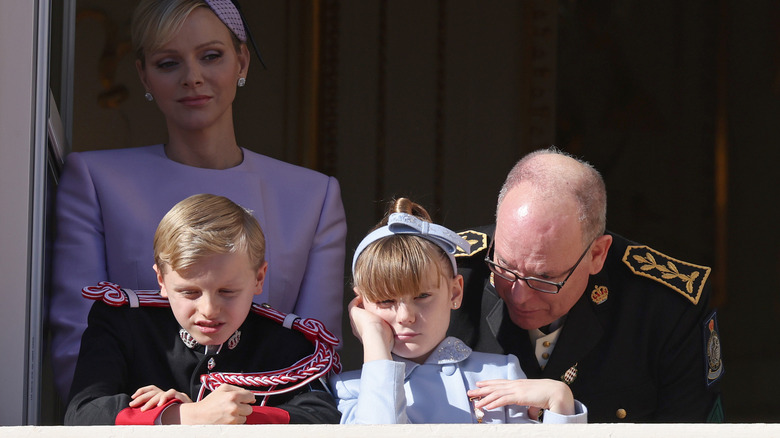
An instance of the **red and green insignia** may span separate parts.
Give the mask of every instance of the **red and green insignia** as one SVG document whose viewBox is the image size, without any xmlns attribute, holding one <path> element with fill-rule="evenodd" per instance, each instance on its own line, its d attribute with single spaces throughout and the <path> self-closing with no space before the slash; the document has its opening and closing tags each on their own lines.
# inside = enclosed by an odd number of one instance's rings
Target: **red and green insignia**
<svg viewBox="0 0 780 438">
<path fill-rule="evenodd" d="M 568 385 L 571 385 L 577 377 L 578 373 L 578 363 L 576 363 L 571 367 L 561 376 L 561 380 Z"/>
<path fill-rule="evenodd" d="M 678 292 L 690 300 L 693 304 L 697 304 L 707 279 L 711 272 L 711 268 L 689 263 L 669 257 L 646 246 L 628 246 L 622 260 L 635 274 L 649 278 L 665 285 Z"/>
<path fill-rule="evenodd" d="M 488 236 L 484 233 L 471 230 L 468 230 L 457 233 L 471 245 L 470 252 L 466 253 L 458 246 L 457 251 L 454 255 L 456 257 L 469 257 L 487 248 L 488 244 Z"/>
</svg>

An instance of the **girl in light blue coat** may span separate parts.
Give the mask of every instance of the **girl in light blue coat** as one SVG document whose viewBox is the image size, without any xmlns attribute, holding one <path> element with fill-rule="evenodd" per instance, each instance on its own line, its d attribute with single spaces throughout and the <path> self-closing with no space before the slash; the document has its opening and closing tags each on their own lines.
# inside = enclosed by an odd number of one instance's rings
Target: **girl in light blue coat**
<svg viewBox="0 0 780 438">
<path fill-rule="evenodd" d="M 333 376 L 330 382 L 345 424 L 444 423 L 516 423 L 520 422 L 587 423 L 587 409 L 575 399 L 567 385 L 559 380 L 527 380 L 515 356 L 473 352 L 459 339 L 446 336 L 451 310 L 460 306 L 463 296 L 463 277 L 458 275 L 454 255 L 458 247 L 468 252 L 468 243 L 449 229 L 433 224 L 424 208 L 402 197 L 391 208 L 388 216 L 359 244 L 353 259 L 353 282 L 356 295 L 348 307 L 353 331 L 363 344 L 364 362 L 362 369 Z"/>
</svg>

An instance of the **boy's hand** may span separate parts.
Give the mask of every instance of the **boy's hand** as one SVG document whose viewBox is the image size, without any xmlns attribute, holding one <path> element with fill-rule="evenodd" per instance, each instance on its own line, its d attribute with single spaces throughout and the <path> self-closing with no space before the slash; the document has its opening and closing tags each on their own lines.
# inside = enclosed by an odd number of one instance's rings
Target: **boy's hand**
<svg viewBox="0 0 780 438">
<path fill-rule="evenodd" d="M 161 406 L 173 399 L 177 399 L 185 403 L 191 402 L 191 400 L 187 394 L 171 389 L 164 391 L 154 385 L 150 385 L 138 389 L 132 396 L 132 401 L 128 404 L 132 408 L 137 408 L 140 406 L 140 411 L 145 411 L 152 408 Z"/>
<path fill-rule="evenodd" d="M 392 328 L 383 320 L 378 316 L 366 310 L 363 306 L 363 300 L 362 296 L 358 295 L 349 303 L 348 308 L 352 330 L 354 335 L 360 340 L 363 345 L 364 351 L 364 362 L 368 362 L 374 360 L 386 359 L 390 360 L 392 358 L 390 354 L 394 344 L 394 334 Z"/>
<path fill-rule="evenodd" d="M 508 405 L 514 405 L 529 406 L 529 414 L 535 420 L 541 408 L 564 415 L 573 415 L 575 411 L 573 394 L 568 386 L 564 382 L 547 379 L 498 380 L 481 381 L 476 383 L 478 389 L 468 390 L 468 396 L 480 398 L 474 404 L 476 408 L 492 409 Z"/>
<path fill-rule="evenodd" d="M 224 383 L 214 391 L 198 402 L 183 404 L 179 406 L 179 424 L 242 424 L 246 422 L 246 417 L 253 412 L 251 404 L 255 403 L 255 396 L 248 390 Z"/>
</svg>

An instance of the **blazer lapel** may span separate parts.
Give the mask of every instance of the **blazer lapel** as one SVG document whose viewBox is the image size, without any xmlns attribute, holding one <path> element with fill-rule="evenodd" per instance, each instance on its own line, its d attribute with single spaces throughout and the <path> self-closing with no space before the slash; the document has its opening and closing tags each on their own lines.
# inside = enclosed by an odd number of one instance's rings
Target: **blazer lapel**
<svg viewBox="0 0 780 438">
<path fill-rule="evenodd" d="M 558 340 L 543 373 L 544 377 L 560 380 L 566 371 L 577 364 L 584 356 L 594 348 L 604 334 L 603 328 L 589 301 L 589 294 L 584 294 L 570 311 L 565 322 Z"/>
</svg>

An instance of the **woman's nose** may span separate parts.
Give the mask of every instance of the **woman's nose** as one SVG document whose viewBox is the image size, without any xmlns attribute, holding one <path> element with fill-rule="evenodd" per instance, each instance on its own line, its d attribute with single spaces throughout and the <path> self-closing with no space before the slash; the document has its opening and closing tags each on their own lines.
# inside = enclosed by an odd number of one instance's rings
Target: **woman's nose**
<svg viewBox="0 0 780 438">
<path fill-rule="evenodd" d="M 195 62 L 186 62 L 184 66 L 184 71 L 182 79 L 182 84 L 186 87 L 195 87 L 201 85 L 203 82 L 202 72 L 200 66 Z"/>
</svg>

